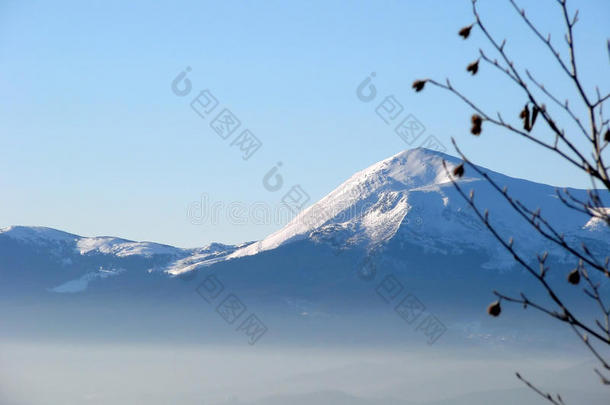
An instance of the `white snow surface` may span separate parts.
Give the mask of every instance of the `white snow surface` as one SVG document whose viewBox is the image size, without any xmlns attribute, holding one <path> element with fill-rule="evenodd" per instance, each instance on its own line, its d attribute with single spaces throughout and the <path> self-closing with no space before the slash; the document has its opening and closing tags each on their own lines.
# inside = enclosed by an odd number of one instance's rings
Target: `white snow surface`
<svg viewBox="0 0 610 405">
<path fill-rule="evenodd" d="M 140 255 L 149 257 L 156 254 L 175 255 L 183 254 L 185 250 L 167 245 L 160 244 L 149 242 L 136 242 L 119 238 L 111 237 L 84 237 L 57 230 L 52 228 L 41 227 L 11 226 L 4 228 L 0 228 L 0 235 L 3 234 L 13 239 L 29 243 L 40 243 L 50 245 L 60 245 L 64 244 L 73 245 L 75 250 L 82 255 L 93 253 L 111 254 L 121 257 L 136 255 Z"/>
<path fill-rule="evenodd" d="M 394 235 L 409 209 L 408 190 L 431 188 L 449 182 L 439 156 L 425 149 L 415 149 L 400 153 L 373 165 L 355 174 L 318 202 L 302 212 L 283 228 L 257 243 L 236 251 L 230 257 L 244 256 L 275 248 L 289 242 L 307 237 L 315 229 L 333 223 L 360 230 L 363 236 L 376 240 L 386 239 Z"/>
<path fill-rule="evenodd" d="M 249 243 L 241 244 L 236 246 L 232 245 L 227 245 L 219 243 L 213 243 L 203 248 L 192 251 L 190 255 L 172 262 L 165 270 L 165 272 L 173 276 L 180 275 L 221 261 L 226 260 L 228 255 L 240 247 L 248 244 Z"/>
<path fill-rule="evenodd" d="M 102 279 L 118 275 L 124 271 L 123 269 L 118 269 L 106 270 L 101 268 L 95 272 L 90 272 L 85 274 L 79 278 L 74 280 L 71 280 L 53 288 L 49 289 L 49 291 L 60 293 L 76 293 L 85 291 L 88 287 L 89 283 L 97 279 Z"/>
<path fill-rule="evenodd" d="M 0 233 L 20 241 L 37 242 L 45 241 L 48 242 L 69 242 L 78 240 L 80 237 L 76 235 L 61 231 L 52 228 L 44 227 L 11 226 L 3 228 L 0 228 Z"/>
<path fill-rule="evenodd" d="M 598 217 L 593 217 L 584 225 L 583 230 L 593 232 L 604 234 L 606 235 L 606 237 L 610 236 L 610 227 L 606 224 L 602 218 Z M 610 213 L 610 209 L 606 208 L 606 214 Z"/>
<path fill-rule="evenodd" d="M 81 255 L 93 252 L 112 254 L 121 257 L 136 255 L 140 255 L 149 257 L 156 254 L 161 254 L 174 255 L 180 250 L 171 246 L 158 244 L 149 242 L 136 242 L 110 237 L 94 237 L 92 238 L 83 238 L 77 241 L 77 248 Z"/>
</svg>

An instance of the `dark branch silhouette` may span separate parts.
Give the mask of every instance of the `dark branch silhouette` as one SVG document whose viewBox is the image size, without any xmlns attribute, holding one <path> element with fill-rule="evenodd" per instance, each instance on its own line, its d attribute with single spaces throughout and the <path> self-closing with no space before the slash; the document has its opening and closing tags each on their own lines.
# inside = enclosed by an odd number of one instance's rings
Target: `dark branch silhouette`
<svg viewBox="0 0 610 405">
<path fill-rule="evenodd" d="M 500 316 L 502 301 L 522 305 L 525 309 L 531 308 L 570 327 L 600 365 L 594 371 L 602 383 L 610 386 L 610 361 L 608 353 L 610 346 L 610 306 L 600 290 L 600 285 L 590 277 L 589 271 L 598 272 L 601 277 L 610 277 L 609 258 L 589 247 L 586 243 L 567 240 L 539 209 L 532 209 L 516 198 L 467 157 L 452 138 L 453 145 L 464 162 L 452 168 L 444 161 L 445 169 L 455 188 L 494 237 L 513 258 L 536 281 L 538 286 L 551 300 L 550 306 L 532 300 L 523 293 L 513 297 L 494 290 L 497 300 L 488 306 L 488 313 L 493 316 Z M 587 175 L 592 183 L 585 198 L 578 198 L 566 189 L 555 191 L 566 210 L 575 210 L 588 216 L 592 220 L 602 221 L 602 226 L 610 226 L 610 207 L 605 207 L 600 194 L 601 190 L 610 191 L 609 167 L 605 162 L 604 152 L 610 141 L 610 127 L 603 110 L 604 103 L 610 99 L 610 94 L 603 95 L 597 86 L 593 97 L 587 93 L 577 66 L 574 38 L 574 28 L 578 20 L 578 10 L 572 14 L 568 11 L 567 0 L 554 0 L 562 13 L 561 24 L 565 32 L 564 40 L 568 51 L 568 58 L 563 58 L 549 35 L 545 36 L 514 0 L 508 0 L 522 21 L 550 52 L 552 61 L 558 65 L 574 87 L 578 102 L 584 109 L 587 118 L 581 118 L 567 100 L 563 101 L 529 70 L 518 67 L 506 50 L 506 39 L 497 40 L 484 23 L 477 7 L 477 0 L 471 0 L 474 22 L 457 32 L 466 40 L 474 28 L 479 30 L 498 58 L 491 57 L 483 49 L 479 49 L 478 58 L 465 68 L 473 76 L 479 72 L 481 61 L 509 79 L 523 94 L 524 106 L 519 115 L 520 125 L 508 123 L 499 112 L 492 113 L 478 104 L 469 96 L 454 87 L 448 79 L 443 83 L 432 79 L 417 80 L 412 84 L 416 92 L 422 91 L 427 84 L 447 91 L 456 96 L 474 111 L 471 120 L 471 133 L 479 137 L 487 125 L 495 126 L 539 146 L 570 163 L 571 167 Z M 547 252 L 537 255 L 535 259 L 523 256 L 514 246 L 512 237 L 502 234 L 490 219 L 490 213 L 478 205 L 473 191 L 467 193 L 459 179 L 470 169 L 481 176 L 538 235 L 563 250 L 574 263 L 574 268 L 567 276 L 567 282 L 575 286 L 584 280 L 582 293 L 594 303 L 595 312 L 584 318 L 576 314 L 569 302 L 564 299 L 548 280 Z M 546 100 L 558 106 L 577 129 L 575 134 L 566 130 L 544 104 Z M 560 395 L 552 395 L 543 391 L 517 373 L 517 378 L 538 394 L 554 404 L 565 405 Z M 578 146 L 584 137 L 586 147 Z M 607 49 L 610 57 L 610 41 Z M 553 140 L 548 140 L 549 131 Z"/>
</svg>

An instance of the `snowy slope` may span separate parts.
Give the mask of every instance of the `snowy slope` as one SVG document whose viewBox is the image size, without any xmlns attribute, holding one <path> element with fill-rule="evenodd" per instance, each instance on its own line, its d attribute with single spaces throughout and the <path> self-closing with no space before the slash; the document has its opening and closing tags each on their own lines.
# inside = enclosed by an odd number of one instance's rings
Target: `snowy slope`
<svg viewBox="0 0 610 405">
<path fill-rule="evenodd" d="M 122 257 L 137 255 L 149 257 L 155 255 L 179 255 L 184 254 L 185 250 L 166 245 L 149 242 L 136 242 L 118 238 L 110 237 L 83 237 L 50 228 L 40 227 L 11 226 L 6 228 L 0 228 L 0 236 L 5 236 L 18 241 L 33 244 L 40 244 L 50 246 L 55 245 L 59 246 L 66 245 L 73 247 L 80 255 L 95 253 L 110 254 Z"/>
<path fill-rule="evenodd" d="M 316 229 L 333 224 L 357 231 L 362 237 L 375 241 L 381 241 L 394 235 L 411 207 L 408 201 L 408 191 L 426 187 L 433 187 L 449 182 L 441 165 L 442 157 L 424 149 L 414 149 L 393 156 L 355 174 L 318 202 L 302 212 L 283 228 L 257 243 L 237 251 L 230 257 L 236 257 L 255 254 L 261 251 L 272 249 L 287 243 L 304 238 Z"/>
<path fill-rule="evenodd" d="M 510 258 L 500 250 L 496 242 L 484 228 L 450 182 L 442 163 L 445 159 L 450 169 L 461 162 L 455 157 L 421 148 L 402 152 L 355 174 L 328 195 L 304 211 L 283 228 L 259 242 L 237 250 L 229 258 L 249 256 L 303 239 L 328 239 L 342 233 L 341 239 L 347 246 L 375 247 L 397 237 L 438 253 L 458 252 L 463 248 L 476 246 L 487 251 L 494 259 L 489 266 L 507 266 L 511 264 Z M 559 230 L 572 237 L 600 239 L 608 230 L 579 213 L 567 210 L 557 198 L 553 187 L 486 171 L 501 185 L 507 186 L 510 192 L 533 209 L 541 208 L 544 215 L 559 226 Z M 525 221 L 517 216 L 483 178 L 468 170 L 460 182 L 465 191 L 474 190 L 479 206 L 489 209 L 492 222 L 508 237 L 514 237 L 516 245 L 531 253 L 548 249 L 553 253 L 554 247 L 540 240 Z M 570 190 L 575 196 L 584 196 L 584 190 Z M 562 255 L 558 249 L 555 254 Z"/>
</svg>

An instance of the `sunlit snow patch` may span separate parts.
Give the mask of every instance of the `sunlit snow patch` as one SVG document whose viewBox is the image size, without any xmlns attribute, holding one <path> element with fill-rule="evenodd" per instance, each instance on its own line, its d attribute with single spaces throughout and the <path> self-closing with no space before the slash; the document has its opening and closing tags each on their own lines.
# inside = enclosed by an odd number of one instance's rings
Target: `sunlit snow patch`
<svg viewBox="0 0 610 405">
<path fill-rule="evenodd" d="M 125 269 L 114 269 L 108 270 L 101 268 L 97 271 L 88 273 L 84 275 L 77 279 L 69 281 L 53 288 L 49 289 L 49 291 L 59 293 L 75 293 L 84 291 L 88 288 L 89 283 L 97 279 L 102 279 L 117 275 L 123 272 Z"/>
</svg>

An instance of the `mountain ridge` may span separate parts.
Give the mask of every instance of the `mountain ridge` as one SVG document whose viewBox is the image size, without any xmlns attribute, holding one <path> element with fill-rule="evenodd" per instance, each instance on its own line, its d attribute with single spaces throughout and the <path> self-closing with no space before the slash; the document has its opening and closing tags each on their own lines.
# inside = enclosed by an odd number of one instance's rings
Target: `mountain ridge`
<svg viewBox="0 0 610 405">
<path fill-rule="evenodd" d="M 8 237 L 21 243 L 36 243 L 60 248 L 63 255 L 70 251 L 81 256 L 92 255 L 107 255 L 122 258 L 137 256 L 148 258 L 162 257 L 165 263 L 153 269 L 175 276 L 225 261 L 251 256 L 302 240 L 310 240 L 318 244 L 328 244 L 339 249 L 354 248 L 367 251 L 396 240 L 413 244 L 424 250 L 444 254 L 457 253 L 474 246 L 487 252 L 490 257 L 486 267 L 506 268 L 514 264 L 508 254 L 502 250 L 476 217 L 465 201 L 457 193 L 443 165 L 444 160 L 450 169 L 461 162 L 455 157 L 421 147 L 401 152 L 357 172 L 320 200 L 304 210 L 282 228 L 259 241 L 233 245 L 212 243 L 203 247 L 186 249 L 152 242 L 139 242 L 110 236 L 84 237 L 52 228 L 15 226 L 0 229 L 0 237 Z M 481 168 L 502 185 L 507 185 L 510 191 L 527 203 L 532 201 L 542 207 L 542 213 L 571 239 L 588 239 L 603 248 L 608 246 L 608 230 L 580 213 L 567 211 L 554 195 L 554 187 L 508 176 Z M 533 255 L 546 249 L 559 258 L 563 252 L 538 237 L 529 225 L 503 204 L 502 199 L 481 176 L 471 173 L 467 170 L 465 176 L 457 181 L 466 189 L 473 188 L 478 203 L 490 209 L 490 218 L 502 233 L 514 237 L 516 246 Z M 574 190 L 573 195 L 584 194 L 585 190 Z"/>
</svg>

